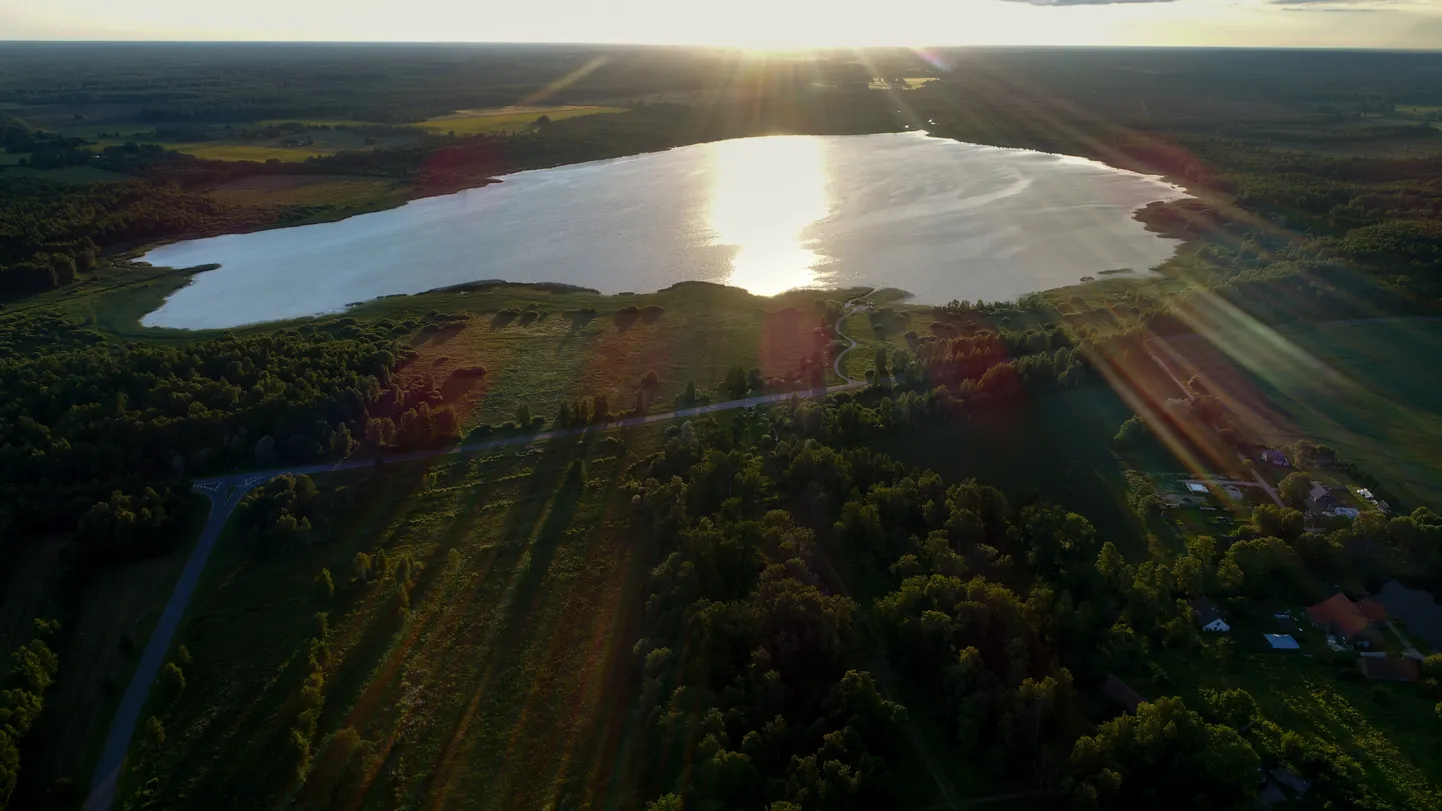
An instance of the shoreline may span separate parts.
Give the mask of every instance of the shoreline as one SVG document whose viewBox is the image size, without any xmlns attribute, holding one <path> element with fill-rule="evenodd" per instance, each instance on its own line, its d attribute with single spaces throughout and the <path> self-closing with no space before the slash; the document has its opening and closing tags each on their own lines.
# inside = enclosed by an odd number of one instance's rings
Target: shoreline
<svg viewBox="0 0 1442 811">
<path fill-rule="evenodd" d="M 1061 291 L 1105 281 L 1143 281 L 1165 275 L 1158 270 L 1182 254 L 1199 235 L 1190 230 L 1191 220 L 1178 215 L 1176 207 L 1206 209 L 1213 205 L 1177 179 L 1118 166 L 1087 156 L 975 142 L 918 130 L 903 130 L 879 134 L 907 134 L 989 150 L 1038 153 L 1127 174 L 1165 184 L 1174 195 L 1148 201 L 1131 210 L 1130 217 L 1152 235 L 1177 241 L 1170 255 L 1153 265 L 1080 272 L 1075 279 L 1019 294 L 1004 300 L 1013 303 L 1025 296 Z M 200 239 L 210 239 L 296 226 L 338 222 L 360 215 L 398 209 L 416 200 L 445 197 L 503 182 L 508 178 L 528 172 L 614 162 L 712 142 L 700 141 L 661 150 L 644 150 L 620 156 L 520 170 L 486 178 L 459 178 L 444 187 L 431 184 L 413 187 L 405 198 L 395 197 L 378 201 L 374 207 L 352 208 L 293 222 L 225 230 L 219 233 L 157 241 L 130 251 L 130 261 L 153 270 L 164 270 L 173 266 L 147 263 L 144 258 L 164 246 Z M 186 274 L 181 283 L 165 291 L 152 305 L 137 317 L 133 328 L 147 332 L 182 334 L 210 334 L 235 329 L 249 329 L 266 325 L 293 324 L 326 317 L 343 317 L 360 307 L 379 300 L 487 288 L 513 287 L 548 290 L 576 288 L 577 292 L 591 292 L 609 299 L 622 294 L 604 294 L 578 285 L 541 281 L 514 281 L 494 278 L 471 280 L 416 291 L 354 301 L 332 309 L 301 315 L 220 327 L 161 326 L 143 323 L 177 292 L 192 283 L 201 270 Z M 800 289 L 827 291 L 834 288 L 817 287 Z M 642 295 L 667 290 L 668 285 Z M 905 297 L 915 302 L 915 295 L 908 292 Z"/>
</svg>

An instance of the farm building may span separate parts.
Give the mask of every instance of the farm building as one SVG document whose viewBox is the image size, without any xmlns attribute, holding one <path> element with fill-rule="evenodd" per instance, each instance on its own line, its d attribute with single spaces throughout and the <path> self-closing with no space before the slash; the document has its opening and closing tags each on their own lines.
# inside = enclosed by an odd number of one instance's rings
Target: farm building
<svg viewBox="0 0 1442 811">
<path fill-rule="evenodd" d="M 1192 600 L 1190 604 L 1197 617 L 1197 621 L 1200 628 L 1205 631 L 1218 632 L 1224 633 L 1230 631 L 1230 625 L 1224 620 L 1218 607 L 1212 600 L 1203 597 Z"/>
<path fill-rule="evenodd" d="M 1356 602 L 1357 609 L 1367 618 L 1370 623 L 1377 624 L 1381 624 L 1388 621 L 1388 614 L 1386 608 L 1381 604 L 1369 597 Z"/>
<path fill-rule="evenodd" d="M 1368 679 L 1409 682 L 1416 682 L 1420 677 L 1420 671 L 1416 662 L 1408 658 L 1388 656 L 1375 657 L 1365 656 L 1359 657 L 1358 666 L 1363 675 Z"/>
<path fill-rule="evenodd" d="M 1187 482 L 1186 485 L 1187 490 L 1193 493 L 1197 493 L 1204 494 L 1208 492 L 1208 489 L 1206 485 L 1200 482 Z"/>
<path fill-rule="evenodd" d="M 1279 634 L 1264 634 L 1264 637 L 1272 648 L 1276 650 L 1298 650 L 1300 647 L 1294 638 L 1289 635 Z"/>
<path fill-rule="evenodd" d="M 1290 464 L 1286 457 L 1281 451 L 1270 449 L 1263 451 L 1261 455 L 1262 460 L 1278 467 L 1289 467 Z"/>
</svg>

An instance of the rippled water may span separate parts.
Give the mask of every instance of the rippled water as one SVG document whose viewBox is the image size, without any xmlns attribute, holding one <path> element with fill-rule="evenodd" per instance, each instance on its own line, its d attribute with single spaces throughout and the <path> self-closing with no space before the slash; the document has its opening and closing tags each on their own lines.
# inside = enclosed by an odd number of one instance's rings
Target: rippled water
<svg viewBox="0 0 1442 811">
<path fill-rule="evenodd" d="M 1130 213 L 1149 202 L 1184 196 L 1177 188 L 1158 180 L 1079 158 L 969 144 L 910 133 L 857 136 L 780 136 L 726 141 L 613 160 L 512 174 L 501 183 L 335 222 L 182 242 L 157 248 L 141 258 L 153 264 L 181 267 L 218 263 L 141 320 L 146 326 L 218 328 L 338 311 L 355 302 L 482 279 L 563 282 L 611 292 L 656 290 L 683 280 L 712 280 L 768 295 L 797 287 L 869 284 L 907 289 L 922 301 L 999 300 L 1071 283 L 1109 268 L 1149 269 L 1171 255 L 1176 243 L 1145 231 Z"/>
</svg>

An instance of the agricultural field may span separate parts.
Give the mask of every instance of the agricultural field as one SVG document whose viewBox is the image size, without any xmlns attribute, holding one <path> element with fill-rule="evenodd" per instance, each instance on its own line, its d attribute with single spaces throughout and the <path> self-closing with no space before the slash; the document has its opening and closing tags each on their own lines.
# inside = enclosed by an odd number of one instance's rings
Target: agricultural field
<svg viewBox="0 0 1442 811">
<path fill-rule="evenodd" d="M 437 117 L 411 125 L 438 134 L 453 133 L 458 136 L 486 134 L 512 134 L 531 130 L 540 116 L 544 115 L 553 121 L 589 115 L 626 112 L 624 107 L 581 105 L 547 106 L 521 106 L 468 110 L 460 110 L 454 113 Z"/>
<path fill-rule="evenodd" d="M 1442 321 L 1422 318 L 1328 323 L 1277 330 L 1264 340 L 1244 340 L 1233 334 L 1167 341 L 1187 368 L 1213 381 L 1212 391 L 1224 392 L 1258 441 L 1277 446 L 1303 438 L 1333 447 L 1343 459 L 1354 462 L 1373 475 L 1407 507 L 1442 504 L 1442 389 L 1432 376 L 1418 371 L 1430 367 L 1434 349 L 1442 339 Z"/>
<path fill-rule="evenodd" d="M 225 139 L 184 142 L 162 141 L 156 142 L 165 148 L 204 159 L 235 161 L 266 161 L 299 162 L 311 157 L 331 155 L 344 151 L 373 149 L 381 146 L 405 144 L 418 140 L 392 136 L 368 139 L 356 133 L 343 130 L 307 130 L 300 136 L 296 135 L 272 139 Z M 286 143 L 301 141 L 308 143 Z"/>
<path fill-rule="evenodd" d="M 224 202 L 248 205 L 273 206 L 303 205 L 342 208 L 375 207 L 384 201 L 404 199 L 407 191 L 403 185 L 391 180 L 362 177 L 350 177 L 330 175 L 257 175 L 239 178 L 220 185 L 207 193 Z"/>
</svg>

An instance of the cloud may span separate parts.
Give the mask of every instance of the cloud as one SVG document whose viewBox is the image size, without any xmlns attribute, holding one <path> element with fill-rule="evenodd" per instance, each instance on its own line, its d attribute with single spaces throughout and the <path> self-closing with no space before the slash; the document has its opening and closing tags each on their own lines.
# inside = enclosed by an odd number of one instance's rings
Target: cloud
<svg viewBox="0 0 1442 811">
<path fill-rule="evenodd" d="M 1011 2 L 1018 2 L 1032 5 L 1049 7 L 1068 6 L 1107 5 L 1120 4 L 1155 3 L 1177 2 L 1175 0 L 1007 0 Z"/>
<path fill-rule="evenodd" d="M 1268 0 L 1269 4 L 1283 6 L 1290 10 L 1331 10 L 1354 11 L 1373 11 L 1397 6 L 1397 0 Z"/>
</svg>

